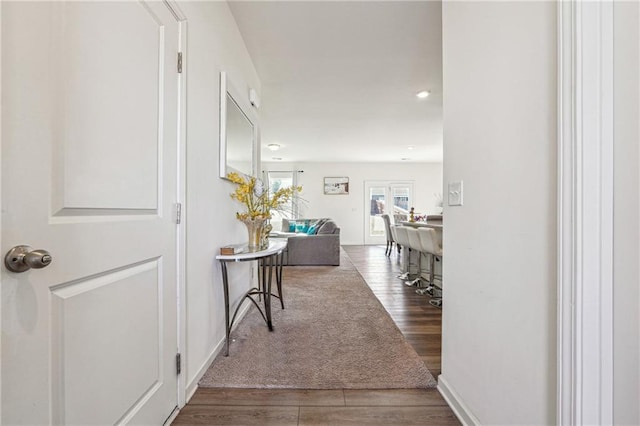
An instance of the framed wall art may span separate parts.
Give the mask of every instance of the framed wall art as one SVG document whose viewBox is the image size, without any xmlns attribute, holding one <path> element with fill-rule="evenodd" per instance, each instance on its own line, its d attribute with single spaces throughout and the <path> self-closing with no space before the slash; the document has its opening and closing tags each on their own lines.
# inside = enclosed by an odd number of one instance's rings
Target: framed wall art
<svg viewBox="0 0 640 426">
<path fill-rule="evenodd" d="M 349 194 L 349 177 L 324 177 L 324 195 L 344 195 Z"/>
</svg>

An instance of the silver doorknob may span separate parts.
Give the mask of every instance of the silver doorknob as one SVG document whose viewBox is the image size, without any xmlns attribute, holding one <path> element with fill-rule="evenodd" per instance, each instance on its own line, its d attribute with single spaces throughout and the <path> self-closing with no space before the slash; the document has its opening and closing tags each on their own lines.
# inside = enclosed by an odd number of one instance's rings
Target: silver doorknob
<svg viewBox="0 0 640 426">
<path fill-rule="evenodd" d="M 8 251 L 5 257 L 5 265 L 8 270 L 14 272 L 24 272 L 32 268 L 37 269 L 43 268 L 49 265 L 52 261 L 52 257 L 48 251 L 41 249 L 33 250 L 30 246 L 24 245 L 20 245 L 14 247 Z"/>
</svg>

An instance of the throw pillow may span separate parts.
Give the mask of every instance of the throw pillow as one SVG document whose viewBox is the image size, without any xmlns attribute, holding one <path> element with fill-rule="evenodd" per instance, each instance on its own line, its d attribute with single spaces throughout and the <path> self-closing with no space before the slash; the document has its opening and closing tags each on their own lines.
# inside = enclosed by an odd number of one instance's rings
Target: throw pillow
<svg viewBox="0 0 640 426">
<path fill-rule="evenodd" d="M 294 221 L 289 221 L 289 225 L 288 232 L 295 232 L 296 230 L 296 222 Z"/>
<path fill-rule="evenodd" d="M 333 234 L 337 228 L 337 225 L 332 220 L 328 220 L 319 228 L 317 233 L 320 234 Z"/>
</svg>

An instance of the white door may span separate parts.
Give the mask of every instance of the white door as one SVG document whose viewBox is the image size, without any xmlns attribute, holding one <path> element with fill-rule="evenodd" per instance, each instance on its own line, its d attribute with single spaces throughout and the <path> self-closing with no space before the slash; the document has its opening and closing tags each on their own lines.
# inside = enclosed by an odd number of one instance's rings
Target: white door
<svg viewBox="0 0 640 426">
<path fill-rule="evenodd" d="M 177 192 L 178 76 L 176 67 L 179 25 L 163 2 L 2 2 L 2 253 L 22 244 L 50 251 L 53 261 L 48 267 L 14 274 L 3 267 L 1 285 L 2 309 L 2 424 L 161 424 L 177 406 L 176 350 L 177 346 L 176 257 L 176 226 L 173 212 Z"/>
<path fill-rule="evenodd" d="M 386 233 L 382 214 L 388 214 L 393 225 L 394 214 L 403 213 L 407 213 L 412 206 L 413 188 L 413 182 L 383 181 L 365 181 L 365 218 L 364 243 L 367 245 L 378 245 L 386 243 Z"/>
</svg>

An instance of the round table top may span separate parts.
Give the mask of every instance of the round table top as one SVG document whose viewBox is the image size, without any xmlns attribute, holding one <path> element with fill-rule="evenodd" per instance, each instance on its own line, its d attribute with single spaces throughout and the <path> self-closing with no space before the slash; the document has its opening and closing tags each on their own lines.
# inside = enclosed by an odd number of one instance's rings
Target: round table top
<svg viewBox="0 0 640 426">
<path fill-rule="evenodd" d="M 222 261 L 240 261 L 255 260 L 261 258 L 270 256 L 278 253 L 282 251 L 286 248 L 287 244 L 287 240 L 280 240 L 276 241 L 270 240 L 269 243 L 269 247 L 266 249 L 254 252 L 248 252 L 246 251 L 241 253 L 230 255 L 217 255 L 215 259 Z"/>
</svg>

